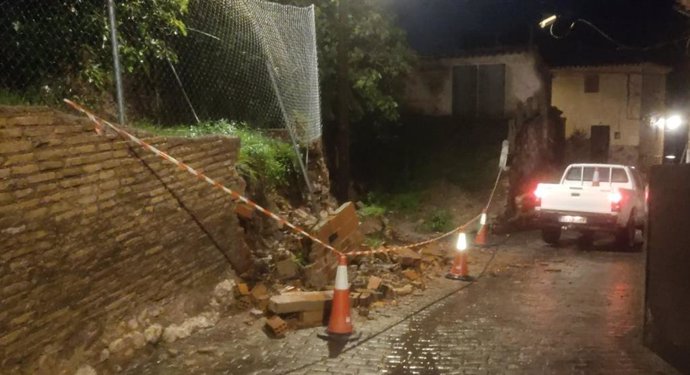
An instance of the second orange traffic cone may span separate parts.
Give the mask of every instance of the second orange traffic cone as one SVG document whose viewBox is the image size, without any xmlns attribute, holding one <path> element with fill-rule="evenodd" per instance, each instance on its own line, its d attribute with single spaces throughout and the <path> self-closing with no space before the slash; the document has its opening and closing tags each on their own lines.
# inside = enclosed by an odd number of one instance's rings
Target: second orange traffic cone
<svg viewBox="0 0 690 375">
<path fill-rule="evenodd" d="M 480 218 L 480 227 L 475 238 L 474 244 L 477 246 L 486 246 L 487 244 L 487 215 L 485 210 L 481 215 Z"/>
<path fill-rule="evenodd" d="M 446 278 L 457 280 L 466 281 L 471 281 L 475 279 L 469 275 L 467 259 L 467 254 L 468 246 L 466 234 L 462 231 L 458 236 L 456 247 L 456 255 L 450 270 L 448 274 L 446 274 Z"/>
</svg>

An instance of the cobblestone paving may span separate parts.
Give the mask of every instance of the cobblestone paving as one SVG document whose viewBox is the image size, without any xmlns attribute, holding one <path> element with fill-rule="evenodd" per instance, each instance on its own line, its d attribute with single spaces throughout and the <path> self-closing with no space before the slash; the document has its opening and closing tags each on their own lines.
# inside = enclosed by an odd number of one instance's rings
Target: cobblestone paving
<svg viewBox="0 0 690 375">
<path fill-rule="evenodd" d="M 242 319 L 225 319 L 214 328 L 172 345 L 170 350 L 162 348 L 152 353 L 147 360 L 135 363 L 124 371 L 131 374 L 271 374 L 282 373 L 307 374 L 676 374 L 675 370 L 641 345 L 641 330 L 643 295 L 644 254 L 612 252 L 605 246 L 589 251 L 575 250 L 572 245 L 557 249 L 546 247 L 532 234 L 514 236 L 506 246 L 502 246 L 484 276 L 472 285 L 443 279 L 435 280 L 423 295 L 405 298 L 394 308 L 390 307 L 373 314 L 374 320 L 355 319 L 355 327 L 363 333 L 361 341 L 341 349 L 339 353 L 315 336 L 322 328 L 291 332 L 285 340 L 269 339 L 259 330 L 260 322 L 252 326 L 241 324 Z M 472 252 L 471 272 L 478 273 L 491 256 L 490 250 Z M 465 288 L 396 326 L 403 318 L 462 286 Z"/>
</svg>

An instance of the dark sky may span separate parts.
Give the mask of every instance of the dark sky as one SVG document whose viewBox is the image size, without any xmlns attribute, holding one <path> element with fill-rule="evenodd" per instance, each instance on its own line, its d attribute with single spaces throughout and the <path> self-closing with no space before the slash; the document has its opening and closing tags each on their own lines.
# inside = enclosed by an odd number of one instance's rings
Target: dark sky
<svg viewBox="0 0 690 375">
<path fill-rule="evenodd" d="M 392 0 L 393 6 L 401 26 L 407 31 L 410 44 L 422 55 L 450 54 L 459 50 L 490 48 L 501 46 L 523 46 L 528 44 L 531 30 L 535 42 L 549 64 L 556 65 L 615 62 L 654 61 L 673 64 L 685 54 L 685 42 L 668 43 L 662 48 L 643 50 L 625 50 L 608 41 L 590 27 L 580 23 L 562 40 L 553 39 L 546 30 L 539 30 L 536 23 L 546 15 L 555 13 L 562 16 L 555 29 L 558 34 L 567 33 L 570 22 L 579 18 L 587 20 L 596 25 L 618 42 L 627 45 L 641 47 L 655 45 L 690 35 L 690 18 L 674 10 L 675 0 Z"/>
</svg>

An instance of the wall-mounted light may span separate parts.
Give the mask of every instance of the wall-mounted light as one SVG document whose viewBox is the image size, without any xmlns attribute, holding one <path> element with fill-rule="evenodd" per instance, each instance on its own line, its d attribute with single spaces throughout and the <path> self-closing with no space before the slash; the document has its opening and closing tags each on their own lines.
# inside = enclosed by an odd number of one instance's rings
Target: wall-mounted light
<svg viewBox="0 0 690 375">
<path fill-rule="evenodd" d="M 558 17 L 557 15 L 552 15 L 548 17 L 539 22 L 539 24 L 540 28 L 544 29 L 548 27 L 553 25 L 556 21 Z"/>
<path fill-rule="evenodd" d="M 672 115 L 666 119 L 666 129 L 671 130 L 675 130 L 679 128 L 683 123 L 683 120 L 681 116 L 677 114 L 673 114 L 675 115 Z"/>
<path fill-rule="evenodd" d="M 677 114 L 672 114 L 666 117 L 662 116 L 655 116 L 650 119 L 651 126 L 664 130 L 674 131 L 681 127 L 685 123 L 685 119 L 681 115 Z"/>
</svg>

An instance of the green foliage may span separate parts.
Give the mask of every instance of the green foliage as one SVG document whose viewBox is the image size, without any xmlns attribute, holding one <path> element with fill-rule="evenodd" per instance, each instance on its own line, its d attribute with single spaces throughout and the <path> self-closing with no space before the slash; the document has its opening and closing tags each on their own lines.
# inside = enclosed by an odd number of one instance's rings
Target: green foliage
<svg viewBox="0 0 690 375">
<path fill-rule="evenodd" d="M 267 136 L 258 130 L 251 129 L 244 123 L 229 122 L 225 120 L 220 120 L 191 125 L 168 126 L 164 127 L 144 121 L 138 122 L 135 127 L 160 135 L 184 137 L 197 137 L 209 135 L 225 135 L 238 137 L 241 141 L 241 147 L 236 167 L 240 173 L 250 183 L 264 182 L 268 187 L 275 188 L 285 187 L 289 184 L 290 176 L 296 174 L 294 166 L 294 150 L 290 144 Z"/>
<path fill-rule="evenodd" d="M 359 215 L 364 218 L 371 217 L 381 217 L 385 215 L 387 211 L 385 207 L 375 204 L 365 204 L 365 206 L 358 210 Z"/>
<path fill-rule="evenodd" d="M 364 244 L 370 248 L 374 249 L 380 247 L 385 243 L 385 239 L 383 238 L 379 235 L 372 235 L 370 236 L 366 236 L 364 239 Z"/>
<path fill-rule="evenodd" d="M 375 212 L 377 209 L 382 210 L 385 212 L 394 211 L 405 213 L 411 213 L 417 211 L 421 204 L 421 194 L 417 191 L 404 191 L 406 192 L 390 193 L 388 192 L 384 193 L 370 192 L 367 196 L 365 208 L 370 207 L 375 207 L 369 209 Z"/>
<path fill-rule="evenodd" d="M 429 231 L 438 232 L 448 232 L 454 228 L 453 221 L 453 217 L 451 213 L 447 210 L 443 209 L 436 209 L 426 218 L 422 226 L 425 230 Z"/>
<path fill-rule="evenodd" d="M 0 41 L 0 50 L 15 52 L 0 54 L 0 66 L 11 68 L 11 77 L 0 79 L 0 85 L 22 93 L 40 90 L 42 97 L 48 101 L 57 101 L 65 97 L 75 97 L 88 102 L 102 100 L 102 92 L 111 90 L 112 81 L 112 53 L 106 1 L 85 1 L 79 0 L 45 1 L 29 0 L 18 2 L 8 2 L 0 5 L 3 23 L 12 27 L 5 30 Z M 132 82 L 137 82 L 136 76 L 147 76 L 154 62 L 168 59 L 175 60 L 176 56 L 166 41 L 172 36 L 186 34 L 186 29 L 180 17 L 187 11 L 188 0 L 138 0 L 138 1 L 116 1 L 121 61 L 124 71 L 134 75 Z"/>
<path fill-rule="evenodd" d="M 14 92 L 4 89 L 0 88 L 0 105 L 32 105 L 39 104 L 43 103 L 43 99 L 37 94 L 21 93 Z"/>
<path fill-rule="evenodd" d="M 289 176 L 296 173 L 293 162 L 294 154 L 293 148 L 287 143 L 267 137 L 258 131 L 247 128 L 238 128 L 235 134 L 241 138 L 242 145 L 237 167 L 243 175 L 253 181 L 264 179 L 270 184 L 268 185 L 275 188 L 282 187 L 287 187 L 289 180 Z"/>
<path fill-rule="evenodd" d="M 416 57 L 407 45 L 405 33 L 395 25 L 391 12 L 380 0 L 364 0 L 348 1 L 350 15 L 348 21 L 349 78 L 353 92 L 351 106 L 351 121 L 357 122 L 365 118 L 375 121 L 396 121 L 399 117 L 399 106 L 404 83 L 403 77 L 410 72 Z M 338 0 L 323 0 L 316 2 L 312 0 L 283 0 L 280 2 L 306 6 L 315 3 L 315 10 L 322 102 L 322 110 L 324 118 L 331 121 L 335 118 L 337 77 L 338 11 Z"/>
</svg>

